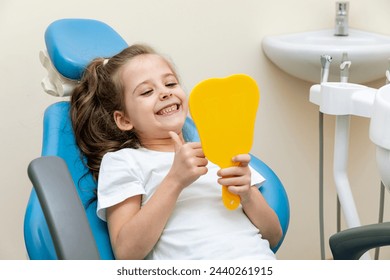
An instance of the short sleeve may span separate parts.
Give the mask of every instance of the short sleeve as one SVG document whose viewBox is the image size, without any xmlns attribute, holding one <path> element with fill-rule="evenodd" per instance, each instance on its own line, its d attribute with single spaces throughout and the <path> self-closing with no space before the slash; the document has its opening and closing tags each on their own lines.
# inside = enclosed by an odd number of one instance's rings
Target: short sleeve
<svg viewBox="0 0 390 280">
<path fill-rule="evenodd" d="M 254 186 L 254 185 L 258 187 L 258 188 L 264 183 L 266 179 L 257 171 L 252 167 L 249 165 L 251 172 L 251 185 Z"/>
<path fill-rule="evenodd" d="M 102 160 L 99 174 L 97 192 L 97 216 L 104 221 L 106 221 L 106 209 L 119 203 L 133 196 L 146 194 L 142 183 L 143 179 L 141 170 L 130 157 L 130 154 L 119 151 L 105 154 Z"/>
</svg>

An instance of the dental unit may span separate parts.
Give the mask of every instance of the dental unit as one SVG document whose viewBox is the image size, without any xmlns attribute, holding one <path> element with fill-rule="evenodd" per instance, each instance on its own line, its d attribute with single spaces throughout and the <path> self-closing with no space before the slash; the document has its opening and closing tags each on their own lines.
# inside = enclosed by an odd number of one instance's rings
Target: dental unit
<svg viewBox="0 0 390 280">
<path fill-rule="evenodd" d="M 349 141 L 349 131 L 351 115 L 370 118 L 370 140 L 376 144 L 376 155 L 378 167 L 381 178 L 380 187 L 381 187 L 379 213 L 379 223 L 383 223 L 384 195 L 386 186 L 390 191 L 390 134 L 388 124 L 390 117 L 390 86 L 385 86 L 379 90 L 348 82 L 352 62 L 348 58 L 348 53 L 343 50 L 339 67 L 340 75 L 340 82 L 328 82 L 329 72 L 329 65 L 333 58 L 329 55 L 321 55 L 320 59 L 321 65 L 321 83 L 310 88 L 310 101 L 320 106 L 319 115 L 319 191 L 321 259 L 325 258 L 324 246 L 323 201 L 323 114 L 335 115 L 335 131 L 333 169 L 337 195 L 337 232 L 341 231 L 341 207 L 345 217 L 347 228 L 357 227 L 361 225 L 352 193 L 347 173 Z M 336 16 L 334 36 L 348 36 L 348 16 L 349 2 L 336 2 Z M 390 81 L 390 57 L 388 68 L 385 74 L 387 85 Z M 366 253 L 360 259 L 370 259 L 370 255 Z M 378 259 L 379 247 L 375 251 L 375 259 Z"/>
<path fill-rule="evenodd" d="M 377 155 L 378 167 L 382 183 L 390 190 L 390 126 L 390 86 L 384 86 L 378 90 L 362 85 L 383 78 L 384 73 L 389 84 L 390 80 L 390 36 L 349 28 L 348 22 L 350 6 L 348 1 L 336 2 L 334 28 L 286 34 L 264 36 L 262 47 L 265 54 L 273 63 L 286 73 L 292 76 L 314 84 L 310 89 L 310 102 L 319 106 L 319 193 L 321 253 L 321 258 L 325 260 L 323 229 L 323 185 L 324 130 L 324 114 L 334 115 L 336 122 L 335 129 L 333 170 L 337 194 L 337 215 L 340 216 L 342 208 L 348 228 L 357 227 L 361 225 L 352 193 L 347 172 L 350 120 L 352 115 L 371 119 L 369 137 L 377 146 Z M 338 216 L 337 230 L 340 231 L 341 224 Z M 381 202 L 380 209 L 384 208 Z"/>
<path fill-rule="evenodd" d="M 349 142 L 349 125 L 351 115 L 370 118 L 370 138 L 377 146 L 376 156 L 380 175 L 384 186 L 390 190 L 390 129 L 388 123 L 390 119 L 390 84 L 378 89 L 352 83 L 348 83 L 348 72 L 351 62 L 347 59 L 347 55 L 344 52 L 342 62 L 340 65 L 340 82 L 327 82 L 323 74 L 321 84 L 313 85 L 310 90 L 310 102 L 319 106 L 320 113 L 332 115 L 336 116 L 334 155 L 333 167 L 335 184 L 339 201 L 345 217 L 346 223 L 349 228 L 360 226 L 361 224 L 353 197 L 347 173 L 347 169 Z M 327 72 L 324 66 L 321 72 Z M 323 178 L 320 172 L 320 182 Z M 388 76 L 389 69 L 385 75 Z M 320 184 L 320 193 L 322 185 Z M 367 255 L 363 258 L 369 258 Z"/>
</svg>

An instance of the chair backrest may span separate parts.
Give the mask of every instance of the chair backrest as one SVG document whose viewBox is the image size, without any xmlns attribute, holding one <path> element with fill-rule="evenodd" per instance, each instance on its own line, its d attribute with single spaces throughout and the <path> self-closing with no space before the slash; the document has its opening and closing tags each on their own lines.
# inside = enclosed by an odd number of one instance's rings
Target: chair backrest
<svg viewBox="0 0 390 280">
<path fill-rule="evenodd" d="M 42 82 L 45 91 L 51 94 L 62 96 L 70 94 L 72 86 L 80 77 L 87 64 L 96 57 L 109 57 L 127 47 L 125 40 L 109 26 L 99 21 L 87 19 L 63 19 L 54 22 L 49 26 L 45 34 L 47 53 L 41 56 L 42 64 L 48 69 L 49 75 Z M 69 102 L 61 101 L 50 106 L 45 110 L 42 156 L 58 156 L 64 160 L 68 168 L 81 201 L 85 209 L 88 220 L 100 254 L 101 259 L 114 259 L 111 248 L 106 223 L 100 220 L 96 214 L 96 185 L 83 161 L 75 141 L 69 115 Z M 25 214 L 24 229 L 25 244 L 30 259 L 58 259 L 53 243 L 48 226 L 36 193 L 33 188 L 30 197 Z M 251 165 L 265 177 L 266 182 L 261 186 L 260 190 L 267 201 L 277 214 L 281 223 L 283 231 L 283 238 L 273 250 L 276 252 L 280 246 L 288 229 L 290 212 L 288 198 L 282 183 L 276 175 L 264 162 L 252 155 Z M 198 141 L 199 139 L 194 123 L 188 118 L 183 129 L 187 139 L 191 141 Z"/>
</svg>

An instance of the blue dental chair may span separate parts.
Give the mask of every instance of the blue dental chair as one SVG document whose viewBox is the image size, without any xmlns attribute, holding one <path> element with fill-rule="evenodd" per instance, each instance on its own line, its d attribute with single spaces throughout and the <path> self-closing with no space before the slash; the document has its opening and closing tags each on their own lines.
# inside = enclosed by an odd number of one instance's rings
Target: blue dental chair
<svg viewBox="0 0 390 280">
<path fill-rule="evenodd" d="M 49 106 L 46 110 L 44 116 L 44 126 L 42 152 L 41 156 L 33 160 L 28 167 L 28 174 L 33 186 L 25 214 L 24 227 L 24 235 L 26 248 L 30 259 L 50 260 L 55 259 L 114 259 L 108 234 L 106 223 L 96 217 L 96 184 L 84 163 L 82 156 L 75 142 L 69 115 L 69 101 L 60 101 Z M 40 53 L 41 62 L 48 71 L 48 76 L 42 82 L 43 88 L 47 93 L 58 96 L 69 96 L 74 86 L 81 77 L 85 67 L 91 60 L 97 57 L 108 57 L 112 56 L 128 46 L 125 40 L 109 26 L 102 22 L 88 19 L 61 19 L 50 24 L 45 33 L 46 51 Z M 283 241 L 289 225 L 289 204 L 287 195 L 282 184 L 276 175 L 264 162 L 252 155 L 251 165 L 266 178 L 266 182 L 259 188 L 265 198 L 278 215 L 283 231 L 283 238 L 273 250 L 277 251 Z M 199 140 L 194 123 L 188 118 L 183 130 L 188 140 L 195 141 Z"/>
</svg>

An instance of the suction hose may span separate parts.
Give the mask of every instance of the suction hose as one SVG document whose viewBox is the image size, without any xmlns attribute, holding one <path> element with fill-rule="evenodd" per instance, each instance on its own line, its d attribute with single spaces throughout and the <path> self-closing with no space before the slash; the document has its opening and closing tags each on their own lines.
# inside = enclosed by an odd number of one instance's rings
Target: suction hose
<svg viewBox="0 0 390 280">
<path fill-rule="evenodd" d="M 325 258 L 325 253 L 324 230 L 324 211 L 323 200 L 324 202 L 323 195 L 323 173 L 324 167 L 323 158 L 324 158 L 323 154 L 323 150 L 324 145 L 323 140 L 323 113 L 319 110 L 319 215 L 320 237 L 320 241 L 321 259 L 324 260 Z M 321 83 L 328 81 L 330 64 L 333 58 L 329 55 L 322 55 L 320 59 L 321 63 Z"/>
</svg>

